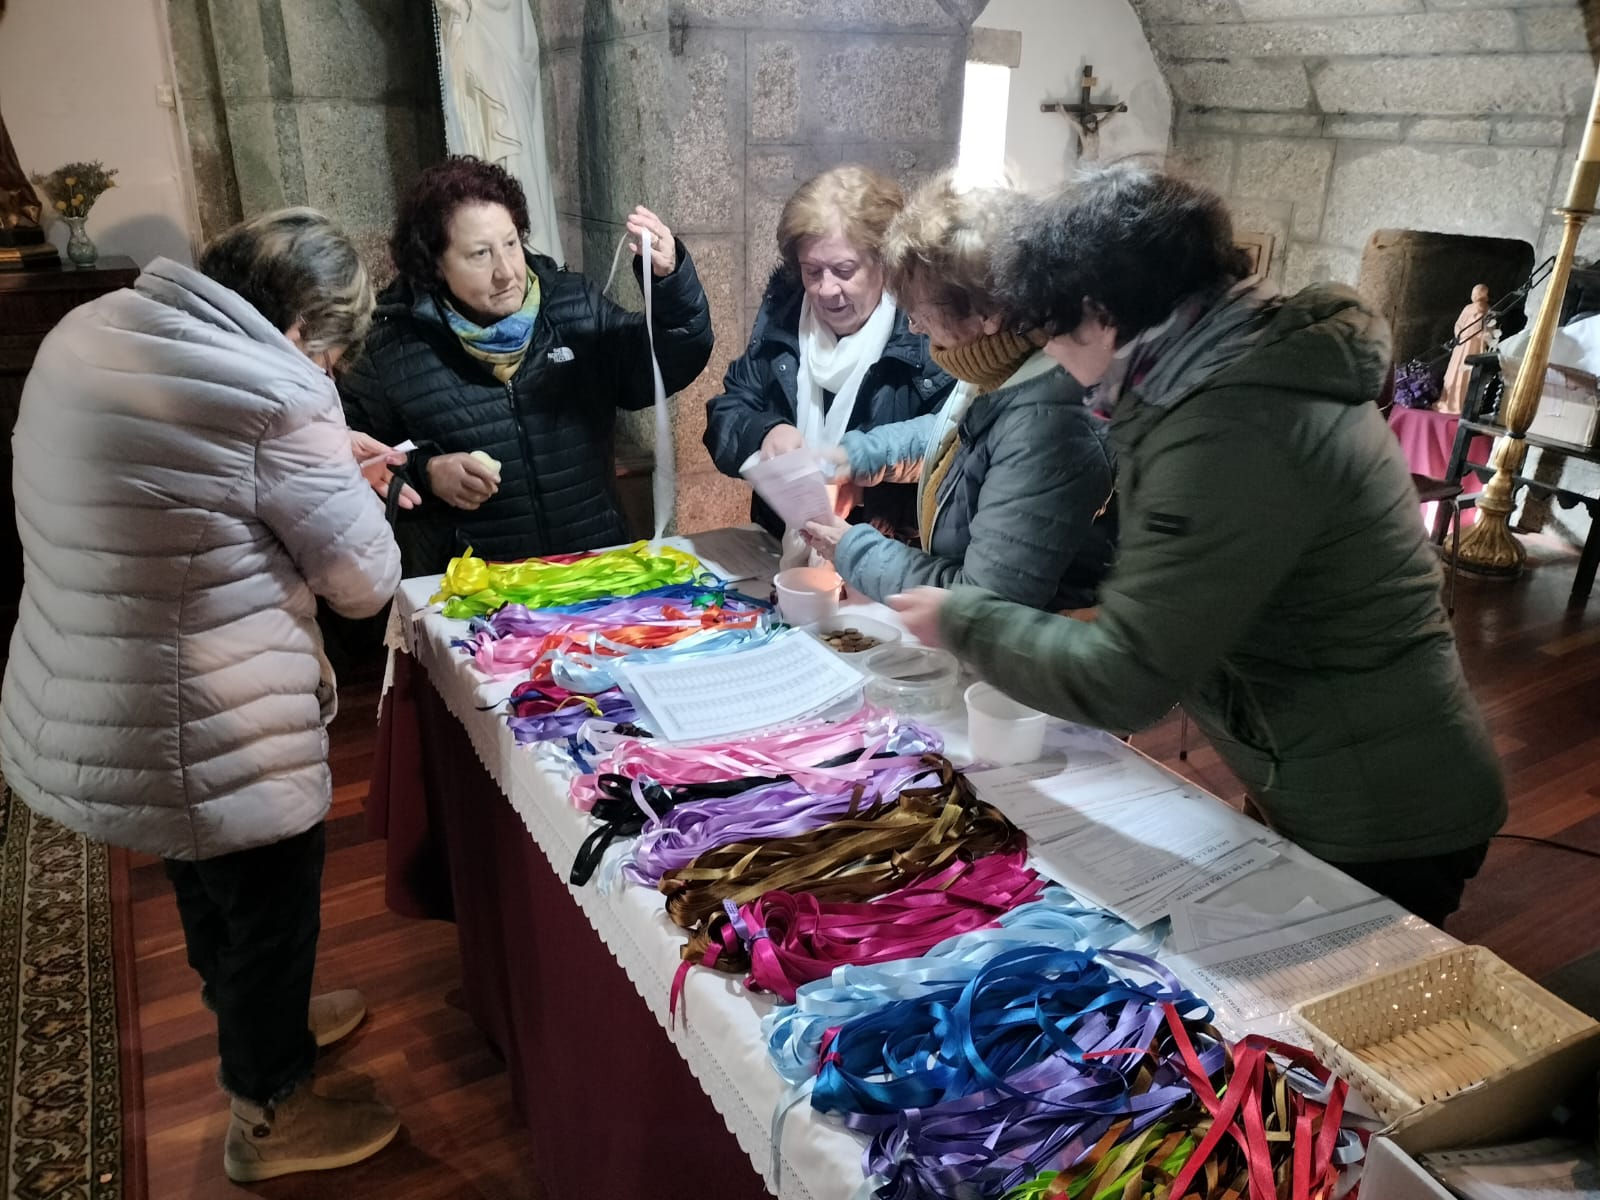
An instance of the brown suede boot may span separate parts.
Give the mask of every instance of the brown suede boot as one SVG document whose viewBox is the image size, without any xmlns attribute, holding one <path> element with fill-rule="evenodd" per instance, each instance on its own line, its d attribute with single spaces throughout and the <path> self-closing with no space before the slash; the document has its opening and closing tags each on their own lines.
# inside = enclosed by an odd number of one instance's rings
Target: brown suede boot
<svg viewBox="0 0 1600 1200">
<path fill-rule="evenodd" d="M 312 997 L 309 1006 L 308 1025 L 314 1036 L 317 1047 L 322 1048 L 339 1041 L 357 1028 L 366 1015 L 367 1007 L 362 993 L 355 989 L 342 989 Z"/>
<path fill-rule="evenodd" d="M 235 1098 L 231 1103 L 232 1117 L 226 1138 L 224 1164 L 227 1177 L 238 1183 L 256 1182 L 292 1173 L 334 1169 L 357 1163 L 377 1153 L 392 1140 L 399 1128 L 399 1117 L 389 1106 L 376 1102 L 328 1099 L 313 1093 L 309 1080 L 278 1105 L 262 1106 Z"/>
</svg>

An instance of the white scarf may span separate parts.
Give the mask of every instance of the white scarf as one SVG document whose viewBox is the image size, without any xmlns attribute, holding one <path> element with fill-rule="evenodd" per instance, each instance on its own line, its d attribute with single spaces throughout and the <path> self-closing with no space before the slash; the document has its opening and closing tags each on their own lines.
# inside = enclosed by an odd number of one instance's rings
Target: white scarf
<svg viewBox="0 0 1600 1200">
<path fill-rule="evenodd" d="M 796 396 L 796 426 L 807 447 L 837 446 L 849 426 L 866 373 L 881 358 L 895 327 L 897 311 L 893 298 L 885 291 L 873 313 L 859 330 L 841 339 L 818 318 L 809 295 L 803 299 L 799 323 L 799 359 Z M 859 490 L 852 484 L 829 485 L 836 514 L 846 516 L 859 500 Z M 783 566 L 806 561 L 810 556 L 797 531 L 785 532 Z M 825 409 L 824 392 L 833 392 L 833 403 Z"/>
<path fill-rule="evenodd" d="M 799 359 L 796 400 L 796 426 L 807 444 L 813 446 L 837 446 L 850 424 L 861 384 L 868 370 L 880 359 L 894 330 L 896 310 L 892 297 L 884 291 L 877 306 L 864 325 L 853 334 L 839 339 L 817 316 L 809 296 L 803 300 L 799 324 Z M 834 393 L 833 403 L 824 413 L 824 392 Z"/>
</svg>

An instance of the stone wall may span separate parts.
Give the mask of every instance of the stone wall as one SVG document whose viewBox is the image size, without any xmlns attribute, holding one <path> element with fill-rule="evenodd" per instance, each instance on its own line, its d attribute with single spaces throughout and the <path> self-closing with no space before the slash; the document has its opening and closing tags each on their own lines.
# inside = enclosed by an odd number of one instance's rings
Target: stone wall
<svg viewBox="0 0 1600 1200">
<path fill-rule="evenodd" d="M 339 219 L 359 242 L 370 267 L 383 278 L 390 274 L 385 243 L 399 195 L 422 167 L 444 153 L 430 2 L 421 0 L 167 0 L 179 97 L 192 157 L 203 235 L 208 238 L 247 215 L 288 205 L 309 204 Z"/>
<path fill-rule="evenodd" d="M 674 438 L 679 474 L 678 527 L 692 531 L 746 520 L 750 494 L 743 484 L 717 475 L 701 443 L 705 401 L 717 393 L 727 364 L 745 349 L 755 312 L 776 258 L 774 233 L 782 203 L 798 184 L 827 166 L 846 161 L 866 161 L 912 184 L 950 162 L 957 144 L 967 28 L 981 4 L 966 0 L 672 0 L 547 0 L 538 0 L 558 210 L 569 261 L 602 281 L 610 266 L 626 213 L 638 202 L 655 209 L 691 249 L 710 298 L 717 347 L 705 374 L 675 401 Z M 637 308 L 639 292 L 626 278 L 611 289 L 615 300 Z M 648 413 L 625 424 L 639 444 L 649 443 Z"/>
<path fill-rule="evenodd" d="M 1174 149 L 1179 161 L 1231 199 L 1243 226 L 1276 235 L 1275 272 L 1291 288 L 1322 277 L 1354 282 L 1362 248 L 1373 229 L 1391 227 L 1514 237 L 1532 242 L 1541 257 L 1554 251 L 1558 227 L 1548 210 L 1562 199 L 1595 77 L 1575 0 L 1134 0 L 1175 95 Z M 1600 230 L 1584 242 L 1590 253 L 1600 250 Z"/>
</svg>

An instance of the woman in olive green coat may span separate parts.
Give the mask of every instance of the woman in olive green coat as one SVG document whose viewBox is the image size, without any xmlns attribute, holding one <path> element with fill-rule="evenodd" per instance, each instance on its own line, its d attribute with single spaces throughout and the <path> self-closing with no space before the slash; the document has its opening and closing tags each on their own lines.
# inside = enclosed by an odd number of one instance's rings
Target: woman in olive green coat
<svg viewBox="0 0 1600 1200">
<path fill-rule="evenodd" d="M 1121 163 L 1086 177 L 1024 215 L 1000 271 L 1008 306 L 1050 337 L 1046 348 L 1112 415 L 1122 519 L 1119 555 L 1092 623 L 1027 610 L 977 589 L 918 589 L 893 601 L 919 636 L 949 646 L 1011 696 L 1057 715 L 1123 733 L 1145 728 L 1180 702 L 1200 725 L 1271 824 L 1284 835 L 1436 924 L 1454 910 L 1506 814 L 1503 778 L 1480 711 L 1469 692 L 1439 594 L 1440 568 L 1422 527 L 1407 465 L 1376 405 L 1391 363 L 1387 328 L 1347 287 L 1319 284 L 1288 298 L 1247 272 L 1220 199 L 1152 168 Z"/>
</svg>

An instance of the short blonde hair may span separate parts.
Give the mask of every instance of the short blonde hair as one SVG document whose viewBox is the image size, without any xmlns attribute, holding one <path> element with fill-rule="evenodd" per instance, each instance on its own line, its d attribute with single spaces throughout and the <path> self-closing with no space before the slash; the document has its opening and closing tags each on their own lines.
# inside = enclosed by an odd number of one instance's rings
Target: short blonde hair
<svg viewBox="0 0 1600 1200">
<path fill-rule="evenodd" d="M 880 258 L 880 247 L 887 230 L 904 203 L 904 193 L 896 182 L 865 166 L 845 164 L 823 172 L 802 185 L 786 202 L 779 220 L 777 239 L 784 266 L 794 279 L 799 275 L 799 242 L 808 236 L 824 237 L 837 232 L 864 254 Z"/>
<path fill-rule="evenodd" d="M 1019 211 L 1021 196 L 1013 190 L 997 187 L 958 188 L 951 173 L 944 173 L 920 187 L 891 225 L 881 248 L 887 288 L 904 307 L 923 302 L 942 305 L 956 318 L 1000 313 L 1003 307 L 996 295 L 994 264 L 1002 242 Z"/>
<path fill-rule="evenodd" d="M 284 333 L 300 322 L 303 348 L 308 354 L 358 346 L 370 327 L 376 299 L 371 280 L 351 239 L 335 222 L 316 210 L 300 207 L 267 212 L 228 229 L 205 247 L 199 261 L 199 271 L 242 296 Z"/>
</svg>

